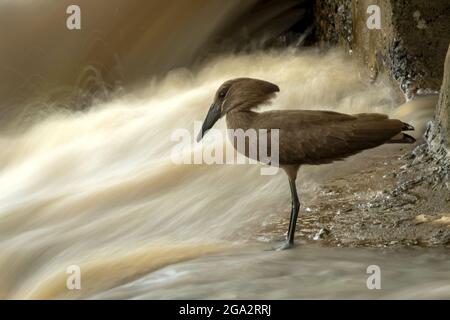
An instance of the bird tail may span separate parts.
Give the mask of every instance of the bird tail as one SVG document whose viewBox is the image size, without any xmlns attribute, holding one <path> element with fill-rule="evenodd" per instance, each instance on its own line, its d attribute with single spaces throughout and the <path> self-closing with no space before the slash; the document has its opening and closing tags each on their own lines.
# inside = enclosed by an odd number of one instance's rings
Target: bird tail
<svg viewBox="0 0 450 320">
<path fill-rule="evenodd" d="M 413 137 L 409 135 L 402 132 L 401 132 L 389 140 L 387 143 L 404 143 L 411 144 L 416 142 L 416 139 Z M 411 125 L 406 123 L 403 123 L 402 131 L 413 131 L 414 129 L 415 128 Z"/>
</svg>

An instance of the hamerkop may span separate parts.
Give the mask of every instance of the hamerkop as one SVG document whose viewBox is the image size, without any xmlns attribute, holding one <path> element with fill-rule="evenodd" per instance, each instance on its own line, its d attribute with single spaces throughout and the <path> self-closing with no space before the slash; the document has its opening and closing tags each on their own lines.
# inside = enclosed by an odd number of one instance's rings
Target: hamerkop
<svg viewBox="0 0 450 320">
<path fill-rule="evenodd" d="M 290 222 L 288 230 L 287 241 L 275 249 L 280 250 L 289 248 L 294 242 L 294 236 L 300 204 L 296 188 L 296 180 L 299 167 L 304 164 L 313 165 L 329 163 L 346 158 L 363 150 L 379 146 L 385 143 L 414 143 L 415 139 L 401 131 L 414 130 L 412 126 L 396 119 L 389 119 L 385 114 L 369 113 L 355 114 L 351 115 L 328 111 L 304 110 L 284 110 L 260 112 L 254 112 L 254 108 L 269 101 L 279 90 L 278 86 L 269 82 L 250 78 L 238 78 L 224 82 L 216 92 L 214 100 L 208 112 L 197 141 L 201 140 L 204 134 L 222 117 L 226 115 L 226 122 L 229 129 L 255 130 L 266 129 L 270 137 L 271 130 L 278 129 L 279 139 L 279 165 L 288 175 L 292 201 Z M 245 149 L 236 147 L 237 142 L 234 138 L 232 142 L 236 150 L 248 157 L 258 160 L 259 152 L 249 154 L 250 144 L 246 140 Z M 270 138 L 266 139 L 270 150 Z"/>
</svg>

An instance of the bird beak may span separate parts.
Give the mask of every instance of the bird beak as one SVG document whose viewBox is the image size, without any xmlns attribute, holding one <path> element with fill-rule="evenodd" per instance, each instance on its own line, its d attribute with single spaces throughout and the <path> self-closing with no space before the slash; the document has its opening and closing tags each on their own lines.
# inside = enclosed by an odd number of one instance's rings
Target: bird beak
<svg viewBox="0 0 450 320">
<path fill-rule="evenodd" d="M 197 140 L 197 142 L 200 142 L 206 132 L 211 128 L 212 128 L 215 123 L 220 119 L 221 115 L 221 110 L 220 103 L 214 102 L 211 106 L 203 123 L 202 128 L 198 135 Z"/>
</svg>

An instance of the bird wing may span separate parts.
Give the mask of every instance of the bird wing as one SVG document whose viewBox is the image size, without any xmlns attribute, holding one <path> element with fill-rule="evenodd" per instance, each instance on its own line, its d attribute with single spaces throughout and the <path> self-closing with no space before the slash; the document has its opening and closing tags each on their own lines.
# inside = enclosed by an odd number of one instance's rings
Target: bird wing
<svg viewBox="0 0 450 320">
<path fill-rule="evenodd" d="M 307 125 L 315 123 L 346 121 L 354 119 L 356 118 L 351 115 L 330 111 L 306 110 L 277 110 L 275 111 L 269 111 L 258 113 L 257 122 L 252 126 L 255 127 L 268 128 L 268 126 L 287 126 L 298 127 L 303 125 Z"/>
<path fill-rule="evenodd" d="M 350 115 L 327 111 L 302 111 L 275 111 L 260 118 L 256 127 L 261 128 L 280 129 L 279 148 L 280 164 L 308 164 L 327 163 L 344 158 L 363 150 L 381 145 L 400 132 L 404 125 L 401 121 L 389 119 L 386 115 L 373 113 L 369 113 Z"/>
</svg>

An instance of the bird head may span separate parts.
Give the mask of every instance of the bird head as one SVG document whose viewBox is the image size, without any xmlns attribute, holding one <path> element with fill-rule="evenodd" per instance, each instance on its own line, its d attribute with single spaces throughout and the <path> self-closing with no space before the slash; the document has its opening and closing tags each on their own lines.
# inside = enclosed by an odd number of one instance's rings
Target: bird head
<svg viewBox="0 0 450 320">
<path fill-rule="evenodd" d="M 200 141 L 206 132 L 222 117 L 228 113 L 248 110 L 266 102 L 272 98 L 276 92 L 279 92 L 279 87 L 272 83 L 262 80 L 250 78 L 239 78 L 235 79 L 229 80 L 222 84 L 216 92 L 213 103 L 211 105 L 202 126 L 202 128 L 196 140 Z"/>
</svg>

